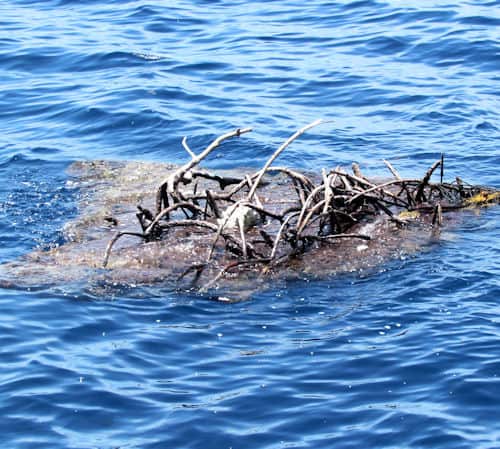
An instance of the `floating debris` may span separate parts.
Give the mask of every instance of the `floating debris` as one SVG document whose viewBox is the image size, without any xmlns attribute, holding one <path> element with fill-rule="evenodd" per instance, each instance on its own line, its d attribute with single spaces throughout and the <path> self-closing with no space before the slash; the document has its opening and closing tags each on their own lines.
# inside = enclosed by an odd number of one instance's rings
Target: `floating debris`
<svg viewBox="0 0 500 449">
<path fill-rule="evenodd" d="M 301 256 L 318 247 L 335 244 L 340 239 L 370 241 L 374 235 L 366 224 L 375 223 L 382 217 L 401 228 L 417 220 L 441 227 L 444 212 L 497 202 L 500 194 L 492 189 L 466 185 L 459 180 L 452 183 L 443 182 L 444 157 L 435 162 L 421 179 L 403 179 L 392 165 L 384 160 L 395 179 L 377 183 L 366 178 L 354 162 L 352 175 L 338 167 L 329 171 L 322 170 L 321 176 L 307 175 L 288 168 L 272 167 L 272 163 L 292 142 L 309 129 L 322 123 L 319 119 L 297 131 L 276 150 L 261 169 L 254 173 L 247 173 L 242 178 L 228 177 L 196 169 L 199 164 L 225 140 L 250 132 L 249 128 L 237 130 L 220 136 L 197 156 L 190 148 L 185 137 L 182 144 L 192 159 L 161 181 L 156 194 L 156 207 L 154 212 L 140 206 L 137 216 L 142 231 L 120 231 L 109 241 L 102 265 L 107 267 L 114 244 L 124 235 L 140 237 L 144 242 L 178 240 L 178 231 L 188 228 L 203 233 L 204 238 L 212 241 L 205 259 L 188 267 L 178 279 L 194 273 L 193 283 L 197 283 L 204 271 L 220 263 L 221 259 L 230 258 L 213 278 L 200 286 L 207 290 L 224 277 L 242 270 L 261 267 L 260 272 L 264 274 Z M 278 173 L 287 178 L 280 181 L 280 199 L 269 195 L 269 186 L 273 187 L 273 180 L 263 184 L 264 177 Z M 201 189 L 197 180 L 212 180 L 220 188 Z M 430 178 L 439 167 L 441 178 L 440 183 L 431 183 Z M 357 252 L 367 249 L 368 245 L 357 245 Z M 222 249 L 218 243 L 223 240 Z M 221 251 L 224 256 L 217 258 Z"/>
<path fill-rule="evenodd" d="M 421 178 L 404 179 L 389 162 L 384 161 L 391 175 L 389 180 L 377 181 L 364 175 L 357 164 L 353 164 L 351 172 L 339 167 L 315 173 L 302 173 L 292 168 L 273 165 L 278 156 L 295 140 L 308 130 L 322 123 L 318 120 L 298 130 L 275 151 L 259 171 L 249 172 L 239 170 L 212 172 L 200 168 L 200 163 L 226 140 L 249 133 L 251 128 L 239 129 L 219 136 L 197 155 L 190 147 L 185 137 L 181 143 L 191 160 L 182 166 L 140 162 L 120 163 L 97 161 L 76 163 L 69 169 L 75 178 L 71 182 L 81 189 L 80 215 L 65 226 L 66 243 L 48 251 L 35 251 L 21 259 L 0 266 L 1 285 L 34 285 L 84 280 L 124 285 L 134 285 L 160 282 L 201 291 L 219 290 L 225 302 L 234 296 L 223 292 L 236 290 L 239 297 L 257 288 L 260 281 L 363 270 L 416 251 L 439 233 L 439 229 L 446 224 L 445 215 L 469 208 L 475 208 L 500 202 L 500 192 L 491 188 L 466 184 L 458 178 L 453 182 L 444 182 L 444 156 L 435 162 Z M 437 171 L 440 178 L 438 183 L 430 181 Z"/>
</svg>

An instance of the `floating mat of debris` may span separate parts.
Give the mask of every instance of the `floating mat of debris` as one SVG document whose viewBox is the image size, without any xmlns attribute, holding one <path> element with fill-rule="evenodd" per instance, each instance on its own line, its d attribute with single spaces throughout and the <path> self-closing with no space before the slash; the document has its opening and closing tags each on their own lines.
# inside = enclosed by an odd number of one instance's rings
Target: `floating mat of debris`
<svg viewBox="0 0 500 449">
<path fill-rule="evenodd" d="M 94 161 L 74 163 L 69 170 L 70 182 L 80 189 L 79 215 L 64 227 L 66 243 L 46 251 L 39 250 L 0 267 L 1 285 L 34 286 L 72 282 L 107 282 L 130 285 L 161 283 L 179 288 L 233 294 L 236 300 L 249 291 L 264 287 L 277 279 L 318 276 L 323 277 L 339 273 L 364 270 L 379 266 L 389 260 L 413 253 L 438 237 L 442 227 L 454 223 L 462 210 L 499 202 L 500 193 L 494 189 L 468 185 L 457 178 L 454 182 L 444 182 L 444 159 L 439 159 L 421 178 L 403 179 L 391 164 L 385 161 L 392 179 L 377 182 L 365 176 L 354 163 L 350 172 L 338 167 L 315 173 L 301 173 L 291 168 L 274 166 L 274 161 L 297 137 L 322 122 L 316 121 L 299 130 L 280 146 L 260 170 L 253 172 L 238 170 L 212 172 L 199 168 L 199 164 L 224 141 L 247 133 L 251 129 L 240 129 L 220 136 L 199 154 L 192 152 L 185 138 L 182 143 L 192 160 L 182 166 L 155 163 Z M 433 175 L 440 178 L 438 182 L 430 182 Z"/>
</svg>

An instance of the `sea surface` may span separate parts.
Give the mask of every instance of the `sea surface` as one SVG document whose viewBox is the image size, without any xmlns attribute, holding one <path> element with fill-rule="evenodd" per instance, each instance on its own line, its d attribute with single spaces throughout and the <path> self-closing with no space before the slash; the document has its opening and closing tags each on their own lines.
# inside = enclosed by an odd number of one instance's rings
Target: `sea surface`
<svg viewBox="0 0 500 449">
<path fill-rule="evenodd" d="M 207 167 L 259 167 L 292 132 L 319 117 L 329 121 L 293 143 L 279 159 L 280 164 L 313 171 L 358 162 L 367 174 L 388 176 L 382 160 L 387 158 L 404 176 L 420 176 L 444 152 L 446 180 L 459 176 L 469 182 L 500 187 L 500 2 L 475 0 L 252 1 L 0 0 L 0 263 L 13 260 L 34 249 L 62 242 L 62 225 L 77 213 L 78 192 L 67 183 L 66 168 L 75 160 L 140 160 L 183 163 L 187 159 L 180 141 L 187 135 L 192 148 L 199 151 L 218 135 L 239 127 L 254 126 L 253 133 L 226 143 L 207 162 Z M 390 262 L 371 273 L 353 273 L 322 280 L 295 280 L 267 286 L 244 303 L 224 304 L 164 287 L 130 286 L 96 292 L 83 285 L 0 290 L 0 439 L 2 448 L 134 448 L 269 448 L 410 448 L 500 448 L 500 208 L 491 207 L 470 216 L 413 257 Z"/>
</svg>

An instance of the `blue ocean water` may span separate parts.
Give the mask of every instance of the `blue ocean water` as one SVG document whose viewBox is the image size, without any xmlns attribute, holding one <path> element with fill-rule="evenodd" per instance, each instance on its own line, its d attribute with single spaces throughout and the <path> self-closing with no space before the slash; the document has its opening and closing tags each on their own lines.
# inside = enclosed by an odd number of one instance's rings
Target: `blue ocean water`
<svg viewBox="0 0 500 449">
<path fill-rule="evenodd" d="M 234 1 L 220 0 L 148 1 L 2 0 L 0 12 L 0 262 L 10 261 L 35 248 L 59 242 L 66 217 L 75 215 L 78 192 L 67 186 L 65 169 L 72 161 L 85 159 L 185 161 L 180 139 L 187 134 L 193 148 L 200 149 L 216 136 L 237 127 L 254 126 L 251 136 L 229 142 L 207 162 L 211 167 L 258 166 L 295 130 L 320 116 L 331 121 L 295 142 L 281 157 L 281 163 L 314 170 L 357 161 L 367 173 L 386 175 L 381 159 L 389 159 L 405 175 L 421 175 L 444 151 L 447 177 L 500 187 L 500 1 L 475 0 L 383 1 Z M 33 448 L 484 448 L 500 448 L 499 400 L 500 396 L 500 267 L 499 208 L 490 208 L 458 225 L 439 242 L 411 258 L 391 262 L 374 273 L 357 273 L 319 281 L 290 281 L 271 286 L 241 304 L 222 304 L 164 288 L 136 287 L 106 290 L 99 294 L 83 286 L 0 291 L 0 434 L 3 448 Z"/>
</svg>

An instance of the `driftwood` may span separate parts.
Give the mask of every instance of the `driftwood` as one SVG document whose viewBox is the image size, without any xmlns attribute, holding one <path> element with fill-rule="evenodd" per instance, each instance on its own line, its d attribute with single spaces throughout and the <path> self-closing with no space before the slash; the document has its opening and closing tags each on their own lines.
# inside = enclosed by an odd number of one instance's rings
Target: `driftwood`
<svg viewBox="0 0 500 449">
<path fill-rule="evenodd" d="M 116 233 L 107 246 L 103 259 L 103 266 L 107 267 L 116 243 L 122 236 L 132 235 L 147 243 L 176 241 L 181 230 L 202 234 L 210 243 L 199 250 L 207 251 L 203 261 L 194 263 L 180 274 L 179 280 L 194 273 L 193 284 L 203 279 L 202 289 L 213 287 L 224 277 L 240 270 L 259 270 L 262 274 L 324 245 L 333 245 L 343 239 L 369 241 L 373 236 L 356 231 L 361 223 L 373 222 L 382 217 L 400 229 L 424 220 L 437 229 L 442 225 L 444 212 L 499 201 L 499 193 L 493 189 L 467 185 L 460 181 L 444 182 L 444 156 L 435 162 L 422 178 L 404 179 L 389 162 L 384 161 L 394 179 L 383 182 L 376 182 L 365 177 L 357 164 L 353 164 L 353 174 L 348 173 L 339 167 L 329 171 L 323 170 L 320 175 L 307 175 L 285 167 L 271 167 L 275 160 L 298 136 L 323 122 L 317 120 L 298 130 L 275 151 L 260 170 L 240 177 L 226 177 L 199 169 L 199 164 L 226 140 L 250 132 L 251 128 L 239 129 L 222 135 L 209 144 L 201 153 L 197 154 L 188 146 L 186 137 L 181 144 L 191 159 L 158 183 L 154 211 L 139 205 L 138 219 L 141 231 L 123 231 Z M 269 200 L 269 182 L 265 179 L 273 173 L 279 173 L 282 179 L 281 192 L 287 192 L 283 201 Z M 440 168 L 440 180 L 436 184 L 430 181 L 437 168 Z M 210 274 L 209 279 L 201 275 L 206 272 Z"/>
</svg>

